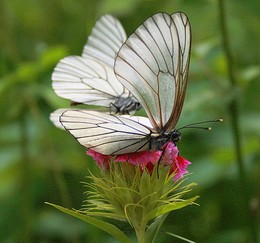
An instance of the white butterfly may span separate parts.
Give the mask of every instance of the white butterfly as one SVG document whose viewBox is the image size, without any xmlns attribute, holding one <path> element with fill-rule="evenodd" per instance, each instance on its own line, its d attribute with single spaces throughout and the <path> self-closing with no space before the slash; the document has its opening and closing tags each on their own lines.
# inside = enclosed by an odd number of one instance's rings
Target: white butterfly
<svg viewBox="0 0 260 243">
<path fill-rule="evenodd" d="M 167 141 L 177 142 L 180 137 L 180 133 L 175 127 L 181 112 L 185 96 L 188 74 L 191 43 L 191 31 L 189 21 L 186 15 L 180 11 L 171 15 L 164 13 L 158 13 L 149 18 L 127 39 L 118 52 L 115 63 L 114 70 L 117 78 L 139 101 L 146 111 L 148 118 L 131 116 L 119 116 L 111 114 L 100 113 L 95 111 L 77 110 L 70 110 L 63 112 L 59 119 L 61 123 L 81 144 L 87 148 L 91 148 L 97 152 L 108 155 L 121 154 L 156 149 L 161 148 Z"/>
<path fill-rule="evenodd" d="M 72 56 L 66 57 L 59 62 L 55 68 L 52 77 L 52 86 L 57 95 L 69 99 L 75 103 L 80 103 L 99 106 L 110 107 L 110 111 L 114 113 L 129 114 L 141 108 L 140 104 L 124 86 L 119 82 L 115 76 L 113 68 L 116 55 L 122 45 L 126 39 L 125 31 L 119 21 L 115 18 L 109 15 L 105 15 L 97 21 L 87 42 L 84 48 L 82 56 Z"/>
</svg>

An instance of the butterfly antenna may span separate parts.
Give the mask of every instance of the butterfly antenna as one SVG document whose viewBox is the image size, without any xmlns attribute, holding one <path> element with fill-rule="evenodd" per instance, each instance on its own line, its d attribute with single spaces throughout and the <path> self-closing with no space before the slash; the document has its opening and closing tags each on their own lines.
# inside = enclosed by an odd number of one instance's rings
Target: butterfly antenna
<svg viewBox="0 0 260 243">
<path fill-rule="evenodd" d="M 189 124 L 177 129 L 177 131 L 181 130 L 185 128 L 192 128 L 206 130 L 211 130 L 211 127 L 207 127 L 197 126 L 199 125 L 207 123 L 223 122 L 223 120 L 221 117 L 220 119 L 212 120 L 205 121 L 193 123 Z"/>
</svg>

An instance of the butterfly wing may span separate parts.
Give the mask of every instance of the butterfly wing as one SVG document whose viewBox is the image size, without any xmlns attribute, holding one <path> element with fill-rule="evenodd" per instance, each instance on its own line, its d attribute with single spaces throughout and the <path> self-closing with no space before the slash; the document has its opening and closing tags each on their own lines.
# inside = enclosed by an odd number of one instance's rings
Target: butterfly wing
<svg viewBox="0 0 260 243">
<path fill-rule="evenodd" d="M 60 122 L 60 117 L 67 109 L 59 108 L 61 109 L 58 109 L 51 113 L 49 118 L 52 122 L 57 128 L 64 129 L 64 127 Z"/>
<path fill-rule="evenodd" d="M 118 51 L 126 39 L 126 34 L 120 22 L 114 17 L 110 15 L 104 15 L 97 21 L 92 31 L 84 48 L 82 56 L 85 57 L 90 57 L 101 62 L 106 64 L 113 68 L 116 55 Z"/>
<path fill-rule="evenodd" d="M 52 77 L 53 82 L 52 84 L 53 88 L 57 95 L 71 100 L 74 102 L 100 106 L 111 107 L 111 104 L 115 104 L 116 99 L 120 97 L 120 101 L 130 97 L 132 100 L 133 104 L 137 104 L 137 102 L 126 88 L 119 82 L 115 76 L 113 69 L 116 54 L 125 40 L 126 36 L 124 29 L 118 20 L 112 16 L 106 15 L 100 18 L 96 23 L 88 40 L 84 48 L 82 56 L 72 56 L 62 59 L 55 68 Z M 129 113 L 134 110 L 125 110 L 117 106 L 118 112 Z M 118 105 L 123 104 L 123 105 L 127 102 L 118 102 Z M 138 106 L 132 106 L 133 109 Z"/>
<path fill-rule="evenodd" d="M 67 130 L 75 137 L 80 144 L 89 149 L 93 149 L 97 152 L 107 155 L 123 154 L 128 153 L 146 150 L 149 150 L 150 138 L 152 131 L 149 125 L 151 125 L 148 118 L 142 117 L 118 116 L 110 114 L 97 112 L 98 111 L 76 110 L 66 110 L 60 117 L 60 122 L 64 127 Z"/>
<path fill-rule="evenodd" d="M 116 79 L 113 69 L 109 66 L 96 60 L 82 57 L 78 56 L 69 56 L 61 60 L 56 66 L 52 75 L 52 84 L 53 88 L 57 95 L 61 97 L 69 99 L 75 102 L 82 103 L 90 105 L 98 105 L 108 107 L 115 101 L 115 99 L 123 94 L 125 95 L 125 97 L 129 96 L 129 91 L 125 89 L 121 83 Z"/>
<path fill-rule="evenodd" d="M 159 13 L 147 19 L 126 41 L 121 48 L 116 58 L 114 70 L 118 79 L 138 100 L 144 108 L 154 128 L 158 131 L 172 130 L 175 126 L 180 115 L 185 95 L 188 72 L 191 38 L 190 25 L 187 17 L 184 13 L 178 12 L 171 15 L 164 13 Z"/>
</svg>

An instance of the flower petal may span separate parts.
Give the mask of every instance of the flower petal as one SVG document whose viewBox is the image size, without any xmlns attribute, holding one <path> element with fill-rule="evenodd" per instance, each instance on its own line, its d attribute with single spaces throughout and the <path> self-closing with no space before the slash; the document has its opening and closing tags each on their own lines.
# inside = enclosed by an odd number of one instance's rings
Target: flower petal
<svg viewBox="0 0 260 243">
<path fill-rule="evenodd" d="M 165 165 L 169 165 L 173 163 L 176 158 L 177 158 L 179 151 L 176 145 L 172 142 L 170 142 L 166 143 L 163 147 L 164 153 L 163 155 L 164 159 L 164 163 Z"/>
<path fill-rule="evenodd" d="M 90 148 L 87 152 L 88 155 L 92 156 L 95 161 L 96 161 L 98 166 L 101 167 L 108 168 L 109 166 L 109 162 L 111 158 L 111 156 L 109 155 L 104 155 L 95 151 L 91 149 Z"/>
<path fill-rule="evenodd" d="M 175 173 L 174 179 L 175 181 L 183 177 L 184 174 L 188 173 L 187 169 L 186 171 L 188 165 L 192 163 L 190 162 L 181 156 L 177 156 L 176 160 L 175 158 L 175 163 L 174 163 L 172 168 L 171 173 Z"/>
<path fill-rule="evenodd" d="M 128 162 L 135 165 L 142 165 L 146 166 L 149 163 L 156 163 L 160 158 L 162 152 L 160 151 L 141 151 L 143 152 L 130 153 L 121 155 L 117 155 L 114 161 L 117 162 Z"/>
</svg>

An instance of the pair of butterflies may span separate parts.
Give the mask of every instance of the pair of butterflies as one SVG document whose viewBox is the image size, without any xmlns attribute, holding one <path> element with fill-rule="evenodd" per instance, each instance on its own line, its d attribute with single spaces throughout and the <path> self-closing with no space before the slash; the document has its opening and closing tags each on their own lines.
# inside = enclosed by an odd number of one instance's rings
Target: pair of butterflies
<svg viewBox="0 0 260 243">
<path fill-rule="evenodd" d="M 80 144 L 99 153 L 107 155 L 114 155 L 159 149 L 168 141 L 177 142 L 181 135 L 175 127 L 181 113 L 186 90 L 189 65 L 191 42 L 191 29 L 187 16 L 181 12 L 177 12 L 171 15 L 164 13 L 158 13 L 152 16 L 136 29 L 134 33 L 127 38 L 124 30 L 119 21 L 110 15 L 105 15 L 98 20 L 84 48 L 82 56 L 70 56 L 63 59 L 58 63 L 52 76 L 54 91 L 60 96 L 77 103 L 109 107 L 111 113 L 105 113 L 91 110 L 77 109 L 65 109 L 54 112 L 51 117 L 55 124 L 60 124 L 76 138 Z M 148 117 L 129 116 L 142 107 L 146 112 Z"/>
</svg>

